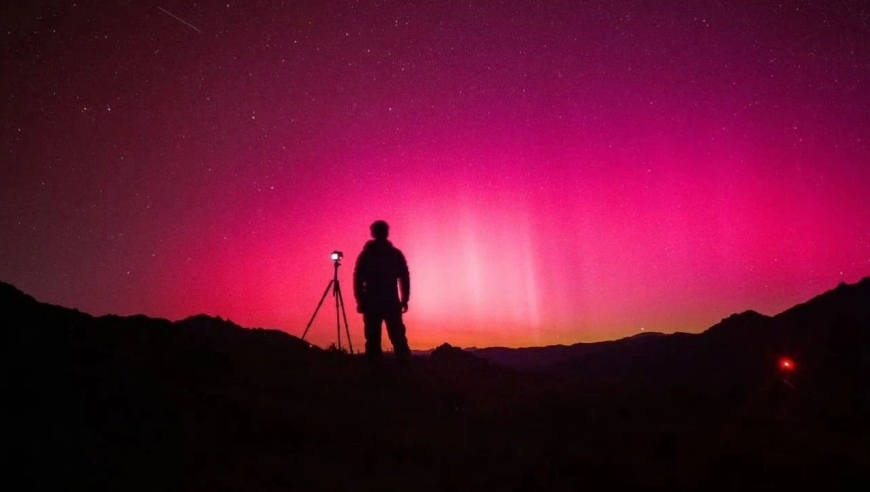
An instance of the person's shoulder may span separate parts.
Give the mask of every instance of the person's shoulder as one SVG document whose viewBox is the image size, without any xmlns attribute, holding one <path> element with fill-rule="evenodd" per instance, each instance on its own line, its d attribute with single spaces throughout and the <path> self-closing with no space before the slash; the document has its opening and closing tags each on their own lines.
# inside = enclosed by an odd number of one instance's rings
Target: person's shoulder
<svg viewBox="0 0 870 492">
<path fill-rule="evenodd" d="M 390 241 L 385 241 L 384 243 L 386 247 L 386 249 L 394 253 L 397 252 L 402 252 Z"/>
<path fill-rule="evenodd" d="M 357 257 L 358 262 L 359 261 L 364 259 L 372 254 L 372 249 L 371 245 L 372 241 L 371 240 L 366 242 Z"/>
<path fill-rule="evenodd" d="M 405 256 L 403 252 L 398 248 L 394 246 L 392 246 L 392 251 L 395 256 L 403 260 L 405 260 Z"/>
</svg>

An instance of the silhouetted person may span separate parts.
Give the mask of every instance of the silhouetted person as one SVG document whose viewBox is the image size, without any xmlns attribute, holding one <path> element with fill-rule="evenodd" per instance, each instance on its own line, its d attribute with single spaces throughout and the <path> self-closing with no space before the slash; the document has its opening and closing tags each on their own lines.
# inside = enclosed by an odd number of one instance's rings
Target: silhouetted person
<svg viewBox="0 0 870 492">
<path fill-rule="evenodd" d="M 407 312 L 410 289 L 410 283 L 408 266 L 404 255 L 388 241 L 389 227 L 386 222 L 379 220 L 371 224 L 370 228 L 372 239 L 366 243 L 356 262 L 354 272 L 354 294 L 357 304 L 357 311 L 364 315 L 365 353 L 371 359 L 379 359 L 383 354 L 381 344 L 381 323 L 384 322 L 396 356 L 400 361 L 411 357 L 401 313 Z"/>
</svg>

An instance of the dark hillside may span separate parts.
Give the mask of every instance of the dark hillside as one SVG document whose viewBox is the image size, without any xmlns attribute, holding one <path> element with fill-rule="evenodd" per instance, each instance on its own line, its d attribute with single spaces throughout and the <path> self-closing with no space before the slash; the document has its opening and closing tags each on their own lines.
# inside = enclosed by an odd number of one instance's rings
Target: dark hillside
<svg viewBox="0 0 870 492">
<path fill-rule="evenodd" d="M 498 365 L 447 344 L 403 367 L 388 363 L 376 367 L 337 351 L 317 349 L 281 331 L 242 328 L 219 318 L 197 316 L 177 322 L 141 317 L 97 317 L 40 303 L 8 285 L 0 283 L 0 307 L 8 350 L 7 402 L 14 476 L 8 479 L 31 489 L 83 487 L 116 490 L 437 490 L 574 490 L 587 486 L 703 487 L 715 490 L 870 483 L 866 408 L 859 398 L 854 411 L 837 413 L 814 402 L 800 371 L 788 387 L 764 359 L 777 352 L 786 321 L 743 314 L 702 335 L 651 335 L 583 347 L 585 356 L 564 359 L 543 373 L 525 372 Z M 837 308 L 849 313 L 833 324 L 849 331 L 862 322 L 860 306 L 849 312 L 836 300 Z M 735 359 L 733 350 L 760 363 Z M 828 296 L 812 306 L 827 310 Z M 757 335 L 764 343 L 739 345 Z M 736 372 L 718 366 L 722 362 L 734 365 Z M 807 342 L 795 336 L 794 347 Z"/>
<path fill-rule="evenodd" d="M 478 356 L 506 366 L 533 370 L 541 374 L 565 378 L 585 386 L 594 387 L 613 385 L 660 388 L 666 386 L 685 387 L 723 397 L 752 390 L 769 378 L 781 357 L 787 356 L 796 360 L 799 367 L 790 377 L 800 382 L 805 391 L 829 400 L 830 406 L 839 406 L 841 411 L 857 415 L 870 407 L 870 278 L 853 285 L 844 285 L 773 317 L 765 316 L 753 311 L 732 315 L 700 334 L 641 335 L 611 342 L 517 349 L 491 348 L 475 350 Z"/>
</svg>

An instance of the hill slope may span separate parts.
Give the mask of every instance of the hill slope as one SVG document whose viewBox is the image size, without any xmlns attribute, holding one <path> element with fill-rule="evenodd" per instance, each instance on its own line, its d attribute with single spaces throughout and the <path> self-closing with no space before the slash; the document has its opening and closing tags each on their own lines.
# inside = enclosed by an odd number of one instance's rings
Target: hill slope
<svg viewBox="0 0 870 492">
<path fill-rule="evenodd" d="M 516 349 L 498 348 L 476 349 L 474 355 L 506 366 L 532 370 L 544 374 L 566 377 L 592 385 L 633 380 L 640 384 L 700 384 L 711 381 L 721 384 L 756 384 L 758 379 L 775 367 L 779 357 L 788 356 L 798 361 L 799 369 L 793 376 L 816 392 L 832 393 L 834 387 L 841 392 L 839 398 L 859 400 L 865 408 L 869 403 L 870 371 L 870 277 L 852 285 L 843 285 L 772 317 L 765 316 L 753 311 L 732 315 L 700 334 L 643 335 L 610 342 Z"/>
<path fill-rule="evenodd" d="M 766 355 L 794 318 L 836 324 L 837 333 L 854 333 L 831 345 L 837 351 L 862 336 L 862 311 L 842 311 L 841 296 L 866 299 L 854 286 L 807 305 L 769 326 L 769 318 L 741 315 L 702 335 L 647 336 L 584 348 L 589 355 L 564 359 L 540 375 L 499 367 L 461 350 L 442 347 L 407 366 L 369 366 L 360 359 L 317 349 L 281 332 L 245 329 L 218 318 L 198 316 L 174 323 L 142 316 L 96 318 L 73 310 L 43 304 L 5 284 L 0 284 L 0 308 L 8 350 L 8 420 L 15 478 L 37 490 L 53 486 L 130 490 L 203 489 L 408 490 L 480 489 L 575 489 L 586 486 L 689 486 L 722 489 L 798 485 L 836 485 L 847 481 L 870 483 L 866 413 L 807 399 L 802 381 L 795 381 L 798 392 L 782 384 L 752 384 L 779 380 L 774 370 L 730 362 L 748 372 L 717 370 L 718 378 L 669 377 L 687 369 L 701 374 L 717 366 L 700 362 L 748 341 L 753 346 L 740 353 Z M 807 343 L 821 336 L 811 331 L 788 339 Z M 734 335 L 751 324 L 746 339 Z M 842 314 L 831 318 L 832 305 Z"/>
</svg>

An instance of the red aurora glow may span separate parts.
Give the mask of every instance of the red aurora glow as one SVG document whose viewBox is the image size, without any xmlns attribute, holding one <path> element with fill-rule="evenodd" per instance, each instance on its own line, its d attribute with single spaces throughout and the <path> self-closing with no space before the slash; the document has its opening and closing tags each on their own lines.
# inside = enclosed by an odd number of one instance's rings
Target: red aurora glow
<svg viewBox="0 0 870 492">
<path fill-rule="evenodd" d="M 168 2 L 163 6 L 200 29 L 196 31 L 146 5 L 32 7 L 8 33 L 0 83 L 3 100 L 0 278 L 43 300 L 95 313 L 143 314 L 177 319 L 205 311 L 248 326 L 279 328 L 299 336 L 332 274 L 329 252 L 340 248 L 347 256 L 340 275 L 350 302 L 352 264 L 374 219 L 386 219 L 411 266 L 412 292 L 407 322 L 412 348 L 423 349 L 446 341 L 458 346 L 535 345 L 613 339 L 643 331 L 700 331 L 732 313 L 751 308 L 769 315 L 870 272 L 870 92 L 866 17 L 825 3 L 800 12 L 775 6 L 686 4 L 674 8 L 618 1 L 591 6 L 574 2 L 437 2 L 420 5 L 313 2 L 309 8 L 272 2 Z M 320 345 L 334 340 L 334 318 L 325 314 L 308 337 Z M 352 336 L 361 341 L 361 322 L 349 302 Z"/>
</svg>

